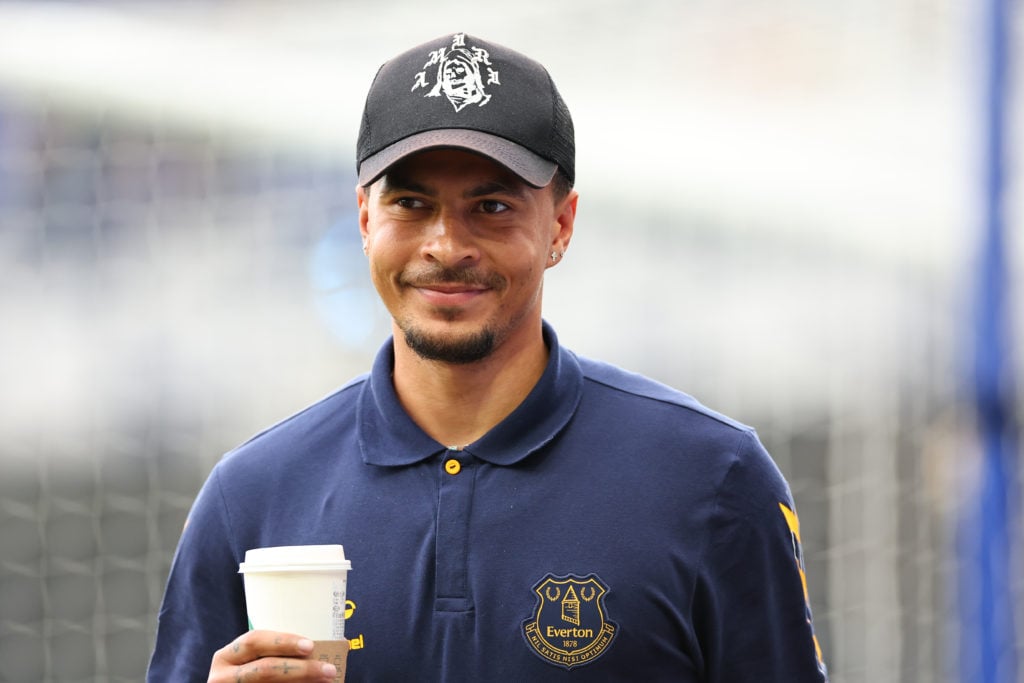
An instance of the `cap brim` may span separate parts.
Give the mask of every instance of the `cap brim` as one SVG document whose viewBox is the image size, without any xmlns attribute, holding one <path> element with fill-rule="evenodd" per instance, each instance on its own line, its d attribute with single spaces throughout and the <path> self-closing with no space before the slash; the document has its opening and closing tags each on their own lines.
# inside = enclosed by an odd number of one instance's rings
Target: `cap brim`
<svg viewBox="0 0 1024 683">
<path fill-rule="evenodd" d="M 411 154 L 434 148 L 458 148 L 476 152 L 492 159 L 517 175 L 533 187 L 539 188 L 547 186 L 551 181 L 557 169 L 557 164 L 536 154 L 525 148 L 504 138 L 478 131 L 463 129 L 440 129 L 419 133 L 403 139 L 366 158 L 360 165 L 358 181 L 362 187 L 372 183 L 385 173 L 389 167 Z"/>
</svg>

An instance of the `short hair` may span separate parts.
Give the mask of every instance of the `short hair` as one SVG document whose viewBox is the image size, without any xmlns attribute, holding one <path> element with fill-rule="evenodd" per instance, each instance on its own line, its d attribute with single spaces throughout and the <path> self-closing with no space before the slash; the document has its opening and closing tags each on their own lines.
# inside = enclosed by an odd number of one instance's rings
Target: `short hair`
<svg viewBox="0 0 1024 683">
<path fill-rule="evenodd" d="M 559 166 L 550 184 L 552 191 L 553 200 L 557 203 L 564 199 L 573 190 L 573 183 L 564 171 Z"/>
</svg>

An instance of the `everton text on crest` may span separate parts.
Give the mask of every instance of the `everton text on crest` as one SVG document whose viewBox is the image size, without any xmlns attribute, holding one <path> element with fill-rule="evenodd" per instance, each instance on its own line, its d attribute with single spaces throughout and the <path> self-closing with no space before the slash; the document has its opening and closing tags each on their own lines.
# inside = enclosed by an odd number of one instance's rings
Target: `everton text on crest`
<svg viewBox="0 0 1024 683">
<path fill-rule="evenodd" d="M 609 588 L 593 573 L 585 577 L 570 575 L 560 577 L 548 574 L 532 588 L 538 599 L 534 615 L 523 623 L 523 632 L 527 643 L 536 654 L 551 663 L 568 669 L 592 662 L 603 654 L 611 644 L 616 633 L 617 625 L 607 619 L 603 599 Z"/>
</svg>

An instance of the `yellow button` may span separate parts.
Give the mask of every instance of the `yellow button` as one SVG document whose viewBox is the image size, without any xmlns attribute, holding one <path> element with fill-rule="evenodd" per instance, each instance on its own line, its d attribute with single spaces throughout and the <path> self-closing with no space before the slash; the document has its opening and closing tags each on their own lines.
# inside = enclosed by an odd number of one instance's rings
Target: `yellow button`
<svg viewBox="0 0 1024 683">
<path fill-rule="evenodd" d="M 458 474 L 461 470 L 461 465 L 459 461 L 455 459 L 448 459 L 445 464 L 445 469 L 448 474 L 453 475 Z"/>
</svg>

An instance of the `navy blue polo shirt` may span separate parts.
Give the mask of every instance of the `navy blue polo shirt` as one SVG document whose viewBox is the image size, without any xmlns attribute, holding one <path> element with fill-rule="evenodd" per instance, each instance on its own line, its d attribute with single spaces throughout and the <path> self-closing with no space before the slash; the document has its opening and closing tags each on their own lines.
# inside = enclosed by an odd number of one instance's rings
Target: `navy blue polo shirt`
<svg viewBox="0 0 1024 683">
<path fill-rule="evenodd" d="M 149 681 L 205 681 L 213 653 L 247 629 L 243 584 L 237 571 L 247 549 L 266 546 L 339 543 L 349 559 L 348 681 L 787 681 L 825 681 L 811 626 L 795 512 L 786 483 L 751 429 L 707 409 L 690 397 L 644 377 L 577 356 L 562 347 L 546 322 L 543 332 L 551 354 L 544 375 L 521 405 L 484 437 L 458 451 L 436 442 L 414 423 L 399 404 L 392 385 L 393 346 L 390 340 L 379 352 L 371 372 L 229 453 L 213 470 L 193 506 L 170 572 L 149 674 Z"/>
</svg>

